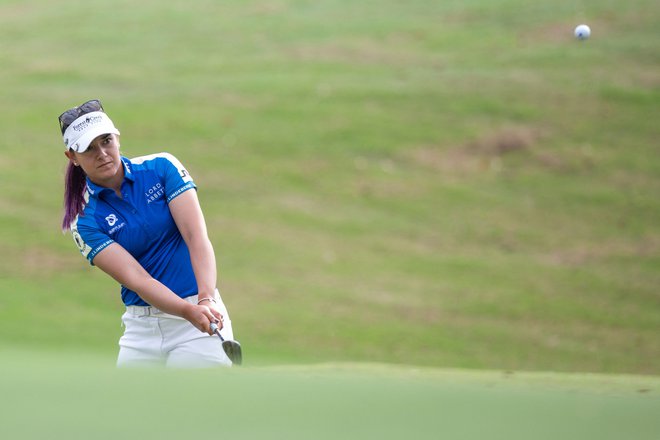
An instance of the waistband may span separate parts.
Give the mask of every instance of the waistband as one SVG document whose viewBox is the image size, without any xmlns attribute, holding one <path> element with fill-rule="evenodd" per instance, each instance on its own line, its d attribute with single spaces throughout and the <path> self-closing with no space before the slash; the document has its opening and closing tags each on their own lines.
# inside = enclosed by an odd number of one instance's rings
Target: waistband
<svg viewBox="0 0 660 440">
<path fill-rule="evenodd" d="M 135 317 L 165 315 L 172 316 L 152 306 L 136 306 L 126 306 L 126 312 L 130 314 Z M 193 304 L 197 304 L 198 300 L 198 295 L 193 295 L 182 299 L 188 302 Z"/>
</svg>

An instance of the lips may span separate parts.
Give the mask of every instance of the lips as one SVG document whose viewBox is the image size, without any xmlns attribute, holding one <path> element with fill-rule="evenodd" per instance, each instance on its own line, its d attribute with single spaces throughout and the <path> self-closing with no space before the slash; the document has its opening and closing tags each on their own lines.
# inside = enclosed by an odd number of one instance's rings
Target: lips
<svg viewBox="0 0 660 440">
<path fill-rule="evenodd" d="M 98 168 L 100 168 L 98 169 L 108 166 L 106 165 L 110 165 L 114 162 L 110 161 L 108 162 L 107 162 L 97 167 Z"/>
</svg>

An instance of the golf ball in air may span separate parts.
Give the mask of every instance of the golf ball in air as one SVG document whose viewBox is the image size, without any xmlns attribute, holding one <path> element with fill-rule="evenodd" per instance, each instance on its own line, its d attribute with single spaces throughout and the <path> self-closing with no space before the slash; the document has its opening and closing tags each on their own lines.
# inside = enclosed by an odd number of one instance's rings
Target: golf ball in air
<svg viewBox="0 0 660 440">
<path fill-rule="evenodd" d="M 591 31 L 589 27 L 585 24 L 579 24 L 575 29 L 574 33 L 576 38 L 583 40 L 589 38 Z"/>
</svg>

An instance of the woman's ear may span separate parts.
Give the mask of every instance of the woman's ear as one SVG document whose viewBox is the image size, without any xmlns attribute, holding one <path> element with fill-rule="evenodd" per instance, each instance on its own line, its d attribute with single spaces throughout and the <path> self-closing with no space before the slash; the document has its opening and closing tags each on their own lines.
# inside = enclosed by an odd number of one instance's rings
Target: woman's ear
<svg viewBox="0 0 660 440">
<path fill-rule="evenodd" d="M 72 152 L 67 150 L 67 151 L 64 152 L 65 156 L 72 162 L 74 166 L 79 166 L 79 165 L 73 153 Z"/>
</svg>

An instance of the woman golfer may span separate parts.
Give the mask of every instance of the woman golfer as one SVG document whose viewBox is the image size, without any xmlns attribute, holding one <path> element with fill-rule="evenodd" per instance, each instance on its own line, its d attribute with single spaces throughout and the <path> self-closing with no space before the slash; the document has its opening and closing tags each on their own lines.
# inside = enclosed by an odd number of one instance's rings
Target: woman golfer
<svg viewBox="0 0 660 440">
<path fill-rule="evenodd" d="M 217 365 L 231 365 L 219 339 L 213 336 L 211 324 L 217 324 L 224 339 L 233 339 L 231 321 L 217 289 L 216 261 L 192 178 L 178 160 L 166 152 L 130 159 L 120 155 L 119 133 L 97 99 L 65 111 L 58 117 L 66 149 L 65 154 L 69 161 L 65 179 L 65 210 L 62 227 L 70 230 L 82 255 L 121 284 L 121 297 L 127 309 L 122 318 L 126 330 L 119 342 L 118 366 L 165 365 L 171 367 L 205 367 Z"/>
</svg>

